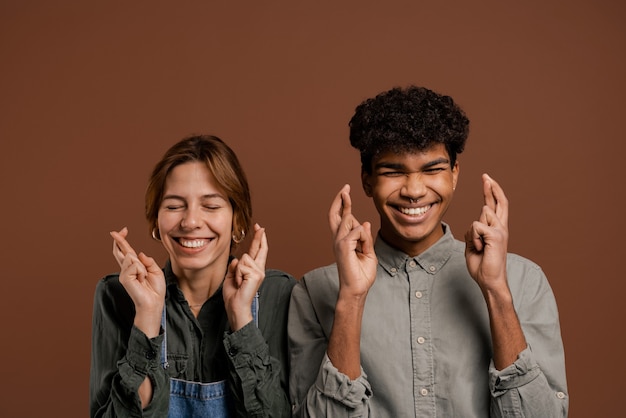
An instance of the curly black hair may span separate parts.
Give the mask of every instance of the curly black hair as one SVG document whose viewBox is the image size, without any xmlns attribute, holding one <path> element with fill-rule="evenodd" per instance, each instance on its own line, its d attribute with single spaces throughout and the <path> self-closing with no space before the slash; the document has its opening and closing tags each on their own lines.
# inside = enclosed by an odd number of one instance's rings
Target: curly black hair
<svg viewBox="0 0 626 418">
<path fill-rule="evenodd" d="M 436 143 L 444 144 L 451 160 L 451 165 L 455 164 L 457 155 L 463 151 L 469 132 L 469 121 L 462 109 L 456 105 L 451 97 L 439 94 L 424 87 L 409 86 L 405 88 L 396 87 L 364 101 L 356 107 L 355 112 L 349 123 L 351 145 L 360 151 L 362 167 L 367 173 L 371 172 L 373 158 L 385 152 L 405 153 L 424 150 Z"/>
</svg>

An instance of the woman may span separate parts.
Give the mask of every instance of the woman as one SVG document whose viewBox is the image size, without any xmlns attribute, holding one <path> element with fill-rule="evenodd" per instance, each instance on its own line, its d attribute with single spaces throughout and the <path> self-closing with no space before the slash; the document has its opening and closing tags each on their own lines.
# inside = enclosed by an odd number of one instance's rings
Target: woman
<svg viewBox="0 0 626 418">
<path fill-rule="evenodd" d="M 135 252 L 126 239 L 128 229 L 113 233 L 113 253 L 121 268 L 119 275 L 108 275 L 97 284 L 94 301 L 90 393 L 90 412 L 92 417 L 186 417 L 207 416 L 276 417 L 291 416 L 287 394 L 286 318 L 290 293 L 295 280 L 287 274 L 274 270 L 264 271 L 268 248 L 265 230 L 254 224 L 250 250 L 238 260 L 230 254 L 251 228 L 251 201 L 246 177 L 233 151 L 216 136 L 195 136 L 184 139 L 169 149 L 153 170 L 146 193 L 146 215 L 153 238 L 161 242 L 170 257 L 163 270 L 147 255 Z"/>
</svg>

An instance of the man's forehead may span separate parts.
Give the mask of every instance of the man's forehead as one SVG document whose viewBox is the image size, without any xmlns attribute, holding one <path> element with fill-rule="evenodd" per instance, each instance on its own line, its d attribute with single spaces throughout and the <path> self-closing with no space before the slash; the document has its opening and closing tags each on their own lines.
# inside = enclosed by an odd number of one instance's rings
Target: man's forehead
<svg viewBox="0 0 626 418">
<path fill-rule="evenodd" d="M 449 155 L 444 145 L 439 143 L 437 143 L 425 149 L 399 150 L 391 150 L 383 151 L 372 159 L 372 165 L 375 167 L 381 164 L 394 163 L 399 163 L 419 160 L 423 162 L 428 162 L 432 160 L 444 160 L 441 162 L 450 162 Z"/>
</svg>

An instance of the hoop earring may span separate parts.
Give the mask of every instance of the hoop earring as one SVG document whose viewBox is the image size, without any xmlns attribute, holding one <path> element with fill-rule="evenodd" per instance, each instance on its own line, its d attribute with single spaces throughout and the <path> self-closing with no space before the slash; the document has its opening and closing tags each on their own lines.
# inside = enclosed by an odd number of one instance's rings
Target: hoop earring
<svg viewBox="0 0 626 418">
<path fill-rule="evenodd" d="M 157 238 L 158 230 L 156 227 L 152 229 L 151 235 L 153 239 L 160 242 L 161 240 L 159 235 Z"/>
<path fill-rule="evenodd" d="M 233 233 L 232 238 L 232 239 L 235 244 L 239 244 L 240 243 L 244 240 L 245 236 L 246 235 L 244 230 L 241 231 L 241 235 L 240 237 L 236 237 Z"/>
</svg>

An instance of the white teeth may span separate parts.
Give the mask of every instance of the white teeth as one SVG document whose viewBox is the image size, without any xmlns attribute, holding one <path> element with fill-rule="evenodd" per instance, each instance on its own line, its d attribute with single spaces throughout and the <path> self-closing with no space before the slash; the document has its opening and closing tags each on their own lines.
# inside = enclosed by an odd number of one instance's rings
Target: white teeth
<svg viewBox="0 0 626 418">
<path fill-rule="evenodd" d="M 407 208 L 401 207 L 400 210 L 403 214 L 414 216 L 418 216 L 422 215 L 428 211 L 431 207 L 431 205 L 428 205 L 423 207 L 417 208 Z"/>
<path fill-rule="evenodd" d="M 181 239 L 179 242 L 183 247 L 192 248 L 197 248 L 205 245 L 206 244 L 206 240 L 201 239 L 191 240 L 185 240 Z"/>
</svg>

